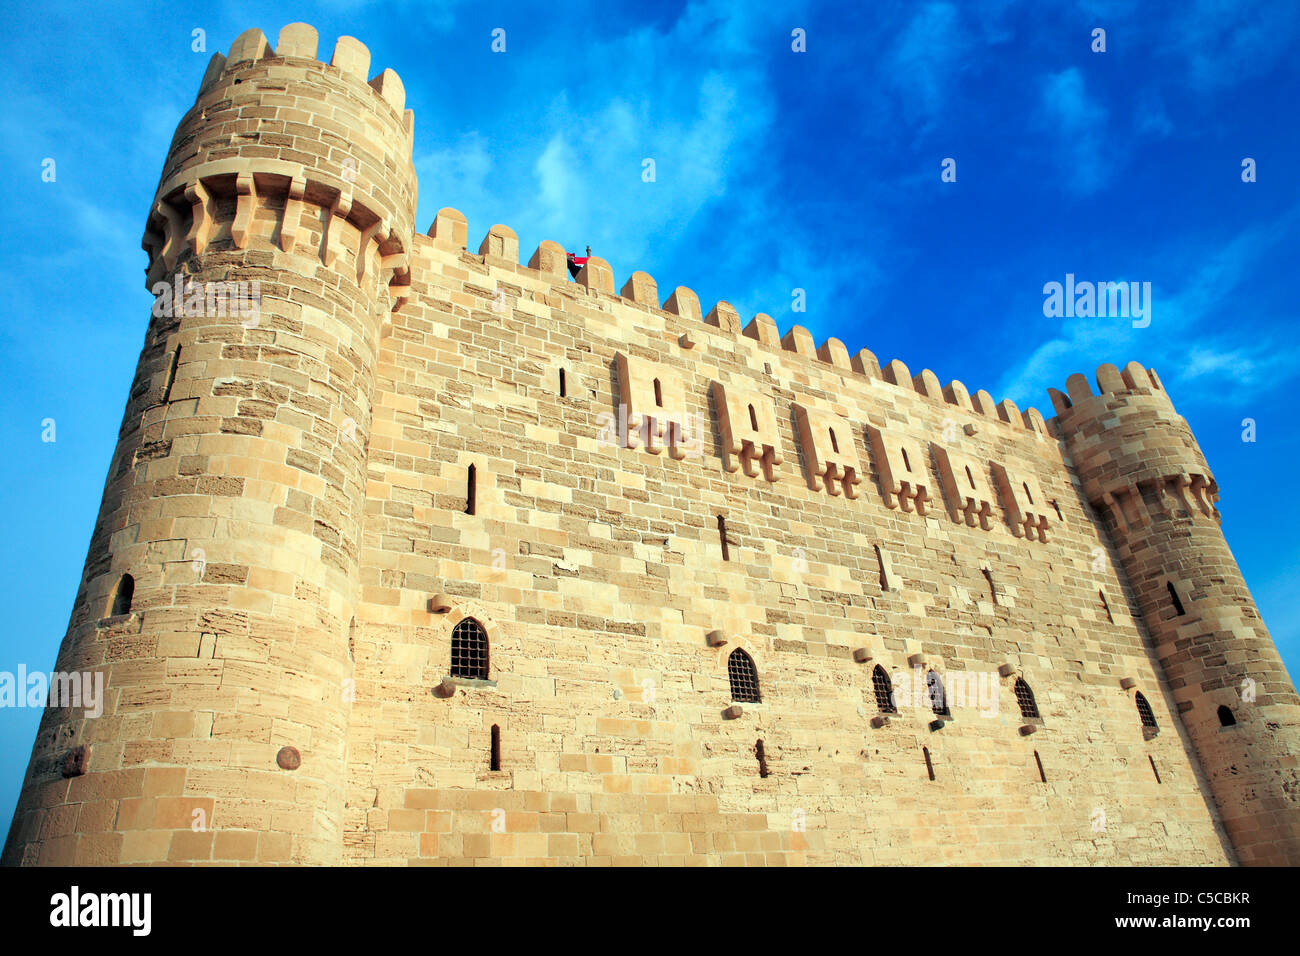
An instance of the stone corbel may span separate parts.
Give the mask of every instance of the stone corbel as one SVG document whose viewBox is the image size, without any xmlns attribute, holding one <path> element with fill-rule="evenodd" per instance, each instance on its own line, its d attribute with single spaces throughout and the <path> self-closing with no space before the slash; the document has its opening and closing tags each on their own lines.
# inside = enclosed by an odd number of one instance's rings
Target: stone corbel
<svg viewBox="0 0 1300 956">
<path fill-rule="evenodd" d="M 235 248 L 242 249 L 246 247 L 256 203 L 256 185 L 252 173 L 238 173 L 236 180 L 237 206 L 231 232 Z"/>
<path fill-rule="evenodd" d="M 1171 481 L 1174 493 L 1188 518 L 1195 519 L 1195 511 L 1188 494 L 1191 483 L 1190 477 L 1185 474 L 1172 476 Z"/>
<path fill-rule="evenodd" d="M 213 222 L 209 207 L 210 197 L 201 180 L 197 180 L 185 188 L 184 194 L 192 205 L 192 220 L 190 229 L 185 241 L 193 250 L 195 255 L 202 255 L 209 241 Z"/>
<path fill-rule="evenodd" d="M 352 196 L 350 192 L 341 192 L 330 211 L 330 215 L 327 230 L 326 246 L 324 252 L 324 264 L 332 267 L 337 261 L 341 251 L 341 226 L 350 212 L 352 204 Z"/>
<path fill-rule="evenodd" d="M 180 214 L 166 202 L 159 200 L 155 207 L 155 213 L 164 219 L 164 241 L 160 251 L 165 271 L 170 272 L 174 266 L 182 246 L 182 231 Z"/>
<path fill-rule="evenodd" d="M 301 217 L 304 208 L 305 178 L 295 176 L 291 180 L 284 210 L 280 236 L 280 246 L 283 252 L 290 253 L 296 244 Z"/>
<path fill-rule="evenodd" d="M 357 256 L 357 283 L 361 285 L 366 273 L 369 256 L 368 251 L 372 240 L 380 241 L 389 235 L 388 223 L 381 219 L 361 231 Z"/>
<path fill-rule="evenodd" d="M 1104 492 L 1101 498 L 1102 502 L 1109 508 L 1115 519 L 1116 525 L 1119 532 L 1126 535 L 1129 531 L 1129 527 L 1124 515 L 1123 510 L 1111 492 Z"/>
</svg>

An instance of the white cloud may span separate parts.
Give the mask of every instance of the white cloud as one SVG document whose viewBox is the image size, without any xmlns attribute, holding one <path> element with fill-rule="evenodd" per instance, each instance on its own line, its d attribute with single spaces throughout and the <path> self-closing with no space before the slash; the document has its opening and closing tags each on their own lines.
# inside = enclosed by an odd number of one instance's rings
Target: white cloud
<svg viewBox="0 0 1300 956">
<path fill-rule="evenodd" d="M 618 282 L 636 269 L 652 270 L 666 257 L 682 254 L 667 245 L 699 225 L 702 214 L 716 212 L 718 202 L 737 202 L 736 183 L 745 182 L 744 205 L 768 206 L 763 155 L 749 144 L 763 141 L 774 118 L 764 59 L 756 55 L 759 43 L 770 43 L 774 32 L 760 16 L 706 3 L 690 5 L 676 22 L 660 30 L 644 27 L 594 43 L 575 45 L 562 71 L 529 58 L 550 55 L 522 48 L 509 55 L 520 85 L 537 76 L 566 77 L 549 90 L 530 88 L 504 100 L 509 106 L 493 116 L 493 122 L 429 152 L 421 152 L 417 133 L 417 168 L 424 223 L 438 206 L 452 204 L 468 218 L 471 248 L 493 222 L 503 222 L 519 233 L 521 258 L 526 260 L 538 241 L 550 238 L 573 250 L 590 243 L 594 253 L 611 262 Z M 672 61 L 672 51 L 694 50 L 707 45 L 724 65 L 711 70 L 684 69 Z M 654 182 L 643 181 L 644 160 L 654 160 Z"/>
<path fill-rule="evenodd" d="M 492 170 L 493 162 L 489 145 L 478 131 L 471 131 L 461 136 L 450 146 L 424 153 L 417 152 L 413 159 L 421 193 L 441 197 L 455 196 L 462 210 L 470 208 L 477 209 L 485 205 L 489 197 L 488 177 Z"/>
<path fill-rule="evenodd" d="M 1113 164 L 1105 154 L 1108 113 L 1088 92 L 1083 76 L 1075 66 L 1043 78 L 1041 88 L 1043 112 L 1041 127 L 1055 149 L 1058 161 L 1065 171 L 1067 185 L 1075 192 L 1089 194 L 1104 186 L 1110 175 Z"/>
<path fill-rule="evenodd" d="M 1057 336 L 1032 351 L 1003 377 L 998 392 L 1019 403 L 1039 404 L 1048 386 L 1062 390 L 1067 375 L 1081 371 L 1094 383 L 1093 371 L 1104 362 L 1122 366 L 1132 359 L 1156 368 L 1177 402 L 1189 406 L 1214 401 L 1247 401 L 1293 377 L 1300 366 L 1300 348 L 1293 344 L 1290 324 L 1261 314 L 1252 317 L 1251 328 L 1258 330 L 1250 343 L 1245 345 L 1234 316 L 1237 294 L 1270 250 L 1292 237 L 1300 211 L 1300 204 L 1270 222 L 1244 230 L 1230 244 L 1209 255 L 1178 289 L 1152 288 L 1150 326 L 1134 329 L 1131 320 L 1119 318 L 1063 318 Z"/>
<path fill-rule="evenodd" d="M 947 105 L 951 82 L 971 56 L 971 37 L 966 27 L 960 23 L 958 11 L 951 4 L 931 2 L 916 13 L 903 31 L 893 56 L 889 77 L 891 85 L 902 101 L 904 114 L 910 122 L 927 123 Z"/>
</svg>

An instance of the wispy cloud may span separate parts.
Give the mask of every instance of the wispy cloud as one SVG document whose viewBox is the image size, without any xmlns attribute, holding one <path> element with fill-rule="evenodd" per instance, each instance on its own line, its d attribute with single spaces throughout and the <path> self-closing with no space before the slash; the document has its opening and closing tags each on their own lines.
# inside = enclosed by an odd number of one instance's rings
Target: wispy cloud
<svg viewBox="0 0 1300 956">
<path fill-rule="evenodd" d="M 901 100 L 904 115 L 908 122 L 928 126 L 950 101 L 951 86 L 958 72 L 971 66 L 972 34 L 961 21 L 958 9 L 950 3 L 931 3 L 918 10 L 905 27 L 892 56 L 887 74 L 891 87 Z"/>
<path fill-rule="evenodd" d="M 1128 318 L 1064 318 L 1055 337 L 1035 348 L 1004 376 L 998 392 L 1020 402 L 1038 403 L 1047 386 L 1060 387 L 1068 375 L 1082 370 L 1088 376 L 1101 363 L 1123 364 L 1133 358 L 1158 369 L 1167 387 L 1186 405 L 1217 401 L 1247 401 L 1300 375 L 1300 345 L 1295 344 L 1290 324 L 1277 317 L 1254 315 L 1249 340 L 1233 319 L 1244 297 L 1241 290 L 1256 281 L 1268 281 L 1260 272 L 1271 250 L 1295 240 L 1300 204 L 1271 221 L 1244 229 L 1222 248 L 1206 253 L 1202 264 L 1177 288 L 1153 287 L 1150 326 L 1136 329 Z M 1189 385 L 1184 394 L 1177 392 L 1180 384 Z"/>
<path fill-rule="evenodd" d="M 1066 183 L 1074 192 L 1086 194 L 1094 192 L 1106 184 L 1114 163 L 1107 154 L 1107 137 L 1108 111 L 1088 93 L 1083 75 L 1076 66 L 1044 77 L 1041 84 L 1042 119 L 1041 128 L 1057 159 Z"/>
</svg>

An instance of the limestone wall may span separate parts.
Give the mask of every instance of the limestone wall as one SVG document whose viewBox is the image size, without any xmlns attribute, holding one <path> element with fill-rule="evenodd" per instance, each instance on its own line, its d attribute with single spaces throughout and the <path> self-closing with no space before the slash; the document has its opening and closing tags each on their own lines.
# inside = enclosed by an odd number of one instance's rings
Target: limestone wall
<svg viewBox="0 0 1300 956">
<path fill-rule="evenodd" d="M 638 273 L 618 297 L 598 260 L 574 283 L 559 269 L 522 269 L 509 229 L 493 227 L 480 256 L 465 253 L 463 216 L 445 209 L 412 258 L 412 294 L 381 345 L 356 650 L 356 700 L 351 709 L 346 858 L 354 862 L 503 863 L 1224 863 L 1232 860 L 1107 540 L 1038 417 L 967 400 L 892 363 L 885 378 L 865 352 L 856 371 L 836 342 L 816 351 L 803 331 L 747 337 L 722 302 L 705 324 L 687 289 L 674 292 L 681 315 L 657 309 L 653 279 Z M 900 700 L 900 714 L 877 727 L 871 670 L 909 671 L 915 662 L 940 671 L 949 687 L 969 676 L 994 688 L 995 715 L 982 716 L 976 699 L 935 730 L 926 701 Z M 492 686 L 459 686 L 443 697 L 453 626 L 471 615 L 490 633 Z M 739 646 L 756 661 L 764 700 L 731 719 L 726 657 Z M 619 404 L 685 423 L 680 459 L 668 426 L 619 442 Z M 950 473 L 972 468 L 974 492 L 950 509 L 935 448 L 941 447 Z M 880 478 L 894 446 L 912 449 L 913 486 Z M 1022 720 L 1011 687 L 1018 674 L 1032 686 L 1043 721 Z M 771 420 L 779 437 L 741 460 L 742 434 Z M 1130 686 L 1145 691 L 1162 731 L 1145 740 Z M 834 450 L 806 420 L 844 423 Z M 501 770 L 490 770 L 492 726 L 500 728 Z M 475 514 L 465 514 L 469 466 L 476 470 Z M 1009 495 L 993 464 L 1035 496 Z M 564 261 L 544 243 L 533 264 Z M 450 597 L 449 612 L 429 611 L 433 594 Z M 723 559 L 717 516 L 725 517 L 729 560 Z M 750 399 L 771 407 L 740 423 Z M 744 397 L 743 411 L 727 414 L 727 395 Z M 659 378 L 662 412 L 644 382 Z"/>
</svg>

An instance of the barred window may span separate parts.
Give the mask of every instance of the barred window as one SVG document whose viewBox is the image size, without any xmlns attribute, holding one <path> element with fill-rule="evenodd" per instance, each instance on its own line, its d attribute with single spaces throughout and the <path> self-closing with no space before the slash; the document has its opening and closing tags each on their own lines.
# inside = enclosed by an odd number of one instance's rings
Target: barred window
<svg viewBox="0 0 1300 956">
<path fill-rule="evenodd" d="M 1152 710 L 1147 700 L 1141 692 L 1137 692 L 1135 698 L 1136 705 L 1140 716 L 1142 726 L 1147 728 L 1158 729 L 1158 725 L 1155 718 Z"/>
<path fill-rule="evenodd" d="M 890 714 L 897 713 L 892 690 L 892 684 L 887 673 L 881 665 L 877 664 L 874 668 L 872 674 L 873 689 L 878 709 L 881 713 Z"/>
<path fill-rule="evenodd" d="M 1023 718 L 1028 719 L 1040 718 L 1040 714 L 1031 688 L 1023 678 L 1017 678 L 1014 685 L 1014 693 Z"/>
<path fill-rule="evenodd" d="M 473 618 L 465 618 L 456 624 L 452 633 L 451 656 L 451 677 L 488 680 L 489 672 L 489 652 L 487 634 L 481 624 Z"/>
<path fill-rule="evenodd" d="M 951 716 L 946 700 L 946 694 L 940 675 L 932 669 L 928 674 L 926 679 L 928 692 L 933 712 L 938 716 L 943 717 Z"/>
<path fill-rule="evenodd" d="M 757 672 L 752 658 L 741 648 L 735 648 L 728 659 L 728 670 L 732 700 L 736 702 L 745 702 L 756 703 L 761 702 Z"/>
</svg>

